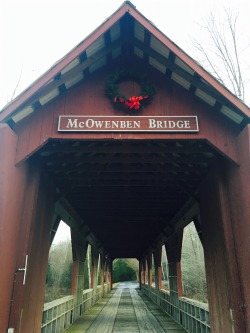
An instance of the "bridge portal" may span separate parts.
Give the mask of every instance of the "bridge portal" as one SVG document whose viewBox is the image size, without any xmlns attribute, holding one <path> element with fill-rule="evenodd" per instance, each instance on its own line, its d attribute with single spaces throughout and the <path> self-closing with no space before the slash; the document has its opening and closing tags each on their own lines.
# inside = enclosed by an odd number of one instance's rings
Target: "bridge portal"
<svg viewBox="0 0 250 333">
<path fill-rule="evenodd" d="M 161 304 L 161 248 L 165 245 L 169 264 L 170 290 L 161 305 L 178 322 L 184 327 L 183 314 L 188 312 L 182 298 L 181 269 L 181 249 L 183 229 L 189 222 L 194 221 L 204 248 L 208 293 L 210 323 L 208 328 L 212 333 L 231 332 L 241 333 L 250 331 L 249 288 L 250 267 L 248 254 L 250 233 L 250 184 L 249 180 L 250 160 L 250 143 L 249 108 L 239 100 L 145 18 L 128 0 L 122 6 L 91 34 L 0 112 L 0 228 L 0 261 L 2 269 L 0 276 L 0 331 L 5 332 L 10 328 L 19 333 L 41 333 L 44 292 L 49 250 L 58 221 L 63 220 L 71 227 L 73 250 L 72 300 L 73 307 L 69 321 L 76 320 L 83 312 L 84 292 L 82 271 L 88 244 L 93 246 L 91 292 L 92 304 L 112 287 L 112 263 L 115 258 L 137 258 L 139 262 L 141 290 Z M 101 288 L 97 286 L 97 263 L 100 255 L 101 261 Z M 156 288 L 152 290 L 152 254 L 155 262 Z M 195 324 L 194 332 L 200 332 L 202 324 Z M 195 307 L 190 306 L 190 316 L 194 316 Z"/>
</svg>

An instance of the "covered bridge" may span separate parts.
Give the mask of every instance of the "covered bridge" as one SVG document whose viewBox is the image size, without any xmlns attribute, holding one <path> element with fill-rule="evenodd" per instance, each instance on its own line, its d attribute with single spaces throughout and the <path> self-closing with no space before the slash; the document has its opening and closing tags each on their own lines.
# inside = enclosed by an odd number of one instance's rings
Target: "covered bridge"
<svg viewBox="0 0 250 333">
<path fill-rule="evenodd" d="M 112 281 L 112 261 L 116 258 L 137 258 L 139 262 L 141 289 L 153 298 L 189 332 L 237 333 L 250 332 L 250 141 L 249 108 L 237 98 L 144 17 L 128 0 L 91 34 L 4 108 L 0 114 L 0 296 L 0 332 L 37 333 L 41 331 L 45 282 L 50 244 L 61 219 L 71 227 L 73 255 L 72 295 L 74 300 L 70 321 L 80 316 L 83 310 L 83 291 L 82 272 L 88 243 L 92 246 L 93 265 L 91 282 L 93 302 L 97 299 L 97 261 L 100 256 L 102 293 L 110 289 Z M 209 303 L 210 329 L 193 310 L 189 313 L 181 298 L 181 248 L 183 228 L 193 220 L 204 248 Z M 170 292 L 161 298 L 161 245 L 166 247 L 170 276 Z M 152 264 L 152 253 L 156 268 L 156 288 L 151 288 Z M 199 324 L 185 327 L 184 316 L 189 316 Z"/>
</svg>

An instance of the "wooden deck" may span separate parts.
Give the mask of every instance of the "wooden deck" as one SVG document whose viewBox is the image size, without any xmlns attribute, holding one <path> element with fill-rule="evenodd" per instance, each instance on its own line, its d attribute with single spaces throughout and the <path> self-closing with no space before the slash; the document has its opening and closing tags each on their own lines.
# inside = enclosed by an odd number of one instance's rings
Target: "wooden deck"
<svg viewBox="0 0 250 333">
<path fill-rule="evenodd" d="M 132 283 L 121 283 L 119 286 L 103 298 L 97 302 L 95 306 L 85 312 L 83 316 L 76 321 L 65 333 L 146 333 L 148 332 L 153 333 L 185 333 L 186 331 L 177 324 L 168 316 L 155 304 L 137 288 L 137 285 Z"/>
</svg>

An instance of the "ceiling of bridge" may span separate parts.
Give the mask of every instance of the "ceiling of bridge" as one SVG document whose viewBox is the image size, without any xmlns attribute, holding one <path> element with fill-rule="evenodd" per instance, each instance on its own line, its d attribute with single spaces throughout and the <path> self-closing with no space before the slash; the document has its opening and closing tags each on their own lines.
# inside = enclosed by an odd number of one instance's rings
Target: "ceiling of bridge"
<svg viewBox="0 0 250 333">
<path fill-rule="evenodd" d="M 52 176 L 62 197 L 67 200 L 76 212 L 86 224 L 111 257 L 140 257 L 154 242 L 157 236 L 168 226 L 168 230 L 172 229 L 171 221 L 185 203 L 191 198 L 197 198 L 198 194 L 197 188 L 214 161 L 216 153 L 203 141 L 177 141 L 173 140 L 165 141 L 97 141 L 56 141 L 52 140 L 38 152 L 46 169 Z"/>
</svg>

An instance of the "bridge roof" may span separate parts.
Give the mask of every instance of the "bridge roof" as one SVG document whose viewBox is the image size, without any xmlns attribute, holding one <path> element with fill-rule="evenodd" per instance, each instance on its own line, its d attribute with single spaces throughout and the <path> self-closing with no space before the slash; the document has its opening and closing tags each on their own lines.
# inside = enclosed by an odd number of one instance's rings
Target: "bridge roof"
<svg viewBox="0 0 250 333">
<path fill-rule="evenodd" d="M 28 116 L 36 110 L 75 85 L 84 80 L 97 70 L 109 64 L 119 57 L 132 55 L 153 67 L 179 84 L 213 107 L 216 111 L 220 112 L 242 128 L 249 122 L 250 109 L 224 86 L 220 84 L 217 80 L 166 36 L 151 22 L 140 13 L 130 1 L 125 1 L 119 9 L 78 45 L 55 64 L 16 98 L 4 107 L 0 115 L 0 122 L 8 122 L 11 126 Z"/>
</svg>

